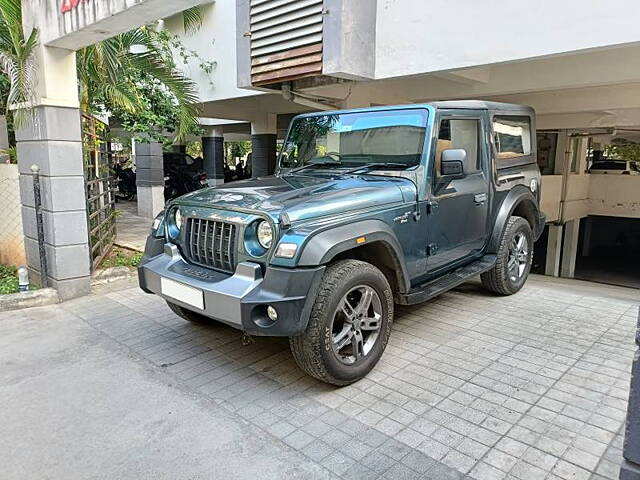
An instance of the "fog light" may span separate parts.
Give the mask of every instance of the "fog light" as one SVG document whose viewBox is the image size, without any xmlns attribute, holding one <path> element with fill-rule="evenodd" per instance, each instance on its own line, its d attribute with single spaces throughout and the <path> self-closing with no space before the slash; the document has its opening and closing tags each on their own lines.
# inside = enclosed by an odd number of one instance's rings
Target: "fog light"
<svg viewBox="0 0 640 480">
<path fill-rule="evenodd" d="M 275 308 L 269 305 L 267 308 L 267 314 L 270 320 L 274 321 L 273 322 L 277 321 L 278 316 L 277 312 Z"/>
</svg>

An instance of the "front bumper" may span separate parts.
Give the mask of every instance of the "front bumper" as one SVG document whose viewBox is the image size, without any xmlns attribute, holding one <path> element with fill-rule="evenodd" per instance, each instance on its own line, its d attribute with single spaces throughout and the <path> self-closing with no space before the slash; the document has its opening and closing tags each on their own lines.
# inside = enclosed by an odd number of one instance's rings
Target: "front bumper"
<svg viewBox="0 0 640 480">
<path fill-rule="evenodd" d="M 267 267 L 264 276 L 260 264 L 249 262 L 239 263 L 234 274 L 228 274 L 197 266 L 186 262 L 175 245 L 168 243 L 164 245 L 164 252 L 149 258 L 145 255 L 138 269 L 140 286 L 145 292 L 159 295 L 167 300 L 180 306 L 224 323 L 253 335 L 276 336 L 293 336 L 303 332 L 306 328 L 315 297 L 315 293 L 325 267 L 298 269 Z M 201 309 L 162 293 L 162 277 L 197 289 L 203 292 L 204 308 Z M 275 323 L 269 319 L 266 312 L 268 304 L 273 306 L 279 314 Z"/>
</svg>

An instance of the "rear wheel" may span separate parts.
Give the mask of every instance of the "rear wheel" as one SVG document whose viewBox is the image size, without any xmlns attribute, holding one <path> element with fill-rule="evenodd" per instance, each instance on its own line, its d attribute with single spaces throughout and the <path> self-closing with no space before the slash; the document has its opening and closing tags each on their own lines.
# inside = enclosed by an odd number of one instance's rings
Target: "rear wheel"
<svg viewBox="0 0 640 480">
<path fill-rule="evenodd" d="M 347 385 L 364 377 L 376 364 L 384 351 L 390 334 L 393 316 L 393 296 L 391 288 L 384 274 L 374 266 L 365 262 L 354 260 L 346 260 L 330 265 L 325 272 L 312 310 L 307 328 L 301 335 L 290 338 L 291 351 L 298 365 L 308 374 L 322 381 L 336 385 Z"/>
<path fill-rule="evenodd" d="M 182 318 L 188 321 L 195 323 L 207 323 L 211 320 L 209 318 L 203 315 L 193 311 L 189 310 L 171 302 L 167 301 L 167 304 L 172 311 L 177 315 Z"/>
<path fill-rule="evenodd" d="M 533 249 L 533 235 L 529 224 L 523 217 L 511 216 L 502 236 L 498 250 L 496 264 L 493 269 L 481 275 L 482 284 L 486 289 L 502 295 L 511 295 L 520 290 L 526 281 L 531 268 Z"/>
</svg>

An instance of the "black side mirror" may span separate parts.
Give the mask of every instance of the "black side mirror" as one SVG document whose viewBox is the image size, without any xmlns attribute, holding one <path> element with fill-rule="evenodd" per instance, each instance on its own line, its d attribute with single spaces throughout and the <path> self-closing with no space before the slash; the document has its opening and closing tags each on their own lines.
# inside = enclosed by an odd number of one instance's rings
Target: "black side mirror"
<svg viewBox="0 0 640 480">
<path fill-rule="evenodd" d="M 462 149 L 447 149 L 442 152 L 441 167 L 441 175 L 446 176 L 460 176 L 464 174 L 464 165 L 466 161 L 466 150 Z"/>
</svg>

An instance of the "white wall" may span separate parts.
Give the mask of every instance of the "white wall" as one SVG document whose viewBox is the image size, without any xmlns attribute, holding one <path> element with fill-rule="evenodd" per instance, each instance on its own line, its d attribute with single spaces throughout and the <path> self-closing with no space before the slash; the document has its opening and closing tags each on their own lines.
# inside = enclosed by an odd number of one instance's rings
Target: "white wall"
<svg viewBox="0 0 640 480">
<path fill-rule="evenodd" d="M 179 15 L 165 20 L 165 28 L 178 36 L 185 47 L 198 52 L 201 57 L 207 60 L 217 61 L 217 65 L 211 76 L 206 75 L 199 66 L 197 61 L 190 61 L 188 65 L 184 65 L 180 57 L 175 58 L 179 68 L 198 85 L 199 96 L 202 103 L 218 100 L 222 100 L 261 94 L 261 92 L 237 88 L 236 35 L 236 2 L 229 0 L 218 0 L 212 4 L 201 7 L 203 14 L 203 23 L 201 28 L 193 34 L 185 34 L 182 19 Z"/>
<path fill-rule="evenodd" d="M 640 176 L 632 175 L 610 175 L 594 174 L 590 176 L 589 194 L 590 203 L 589 214 L 635 218 L 640 218 Z"/>
<path fill-rule="evenodd" d="M 382 78 L 458 69 L 468 67 L 559 54 L 567 52 L 636 42 L 640 41 L 640 31 L 637 27 L 637 20 L 640 16 L 640 2 L 633 0 L 602 1 L 598 0 L 539 0 L 529 3 L 510 0 L 479 1 L 475 0 L 378 0 L 376 42 L 376 78 Z"/>
<path fill-rule="evenodd" d="M 39 41 L 45 45 L 75 50 L 137 27 L 157 20 L 210 0 L 67 0 L 22 0 L 23 22 L 28 32 L 34 25 L 39 28 Z"/>
</svg>

